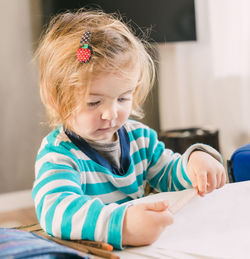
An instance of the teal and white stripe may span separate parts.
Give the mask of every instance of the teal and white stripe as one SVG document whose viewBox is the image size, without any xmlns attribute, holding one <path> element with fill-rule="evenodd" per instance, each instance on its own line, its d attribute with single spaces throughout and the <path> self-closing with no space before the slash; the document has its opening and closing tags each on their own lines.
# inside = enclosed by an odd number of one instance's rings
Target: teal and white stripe
<svg viewBox="0 0 250 259">
<path fill-rule="evenodd" d="M 124 214 L 128 205 L 121 204 L 144 196 L 144 189 L 146 182 L 160 191 L 174 191 L 192 187 L 186 173 L 188 157 L 194 149 L 199 148 L 213 154 L 218 160 L 218 153 L 213 149 L 205 145 L 192 145 L 182 156 L 164 147 L 163 143 L 159 142 L 155 131 L 136 121 L 129 120 L 124 126 L 128 134 L 130 142 L 130 152 L 131 162 L 125 175 L 121 176 L 112 174 L 109 170 L 93 161 L 69 140 L 61 127 L 49 134 L 43 141 L 39 150 L 35 167 L 36 177 L 33 188 L 32 194 L 36 209 L 37 216 L 43 229 L 50 234 L 65 239 L 86 239 L 109 242 L 118 249 L 122 249 L 122 227 Z"/>
</svg>

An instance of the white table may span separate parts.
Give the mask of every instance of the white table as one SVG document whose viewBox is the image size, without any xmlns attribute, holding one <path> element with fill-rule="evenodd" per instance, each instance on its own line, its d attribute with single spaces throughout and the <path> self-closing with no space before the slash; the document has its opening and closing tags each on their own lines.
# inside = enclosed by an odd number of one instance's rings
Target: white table
<svg viewBox="0 0 250 259">
<path fill-rule="evenodd" d="M 158 240 L 149 246 L 133 248 L 126 248 L 120 252 L 115 252 L 123 259 L 160 258 L 172 258 L 189 259 L 200 258 L 213 259 L 217 258 L 246 259 L 250 258 L 250 181 L 228 184 L 221 188 L 203 197 L 197 196 L 193 199 L 175 215 L 174 224 L 166 228 Z M 175 193 L 163 193 L 147 197 L 148 200 L 155 199 L 160 200 L 164 198 L 169 198 L 170 204 L 181 197 L 185 195 L 188 190 Z"/>
</svg>

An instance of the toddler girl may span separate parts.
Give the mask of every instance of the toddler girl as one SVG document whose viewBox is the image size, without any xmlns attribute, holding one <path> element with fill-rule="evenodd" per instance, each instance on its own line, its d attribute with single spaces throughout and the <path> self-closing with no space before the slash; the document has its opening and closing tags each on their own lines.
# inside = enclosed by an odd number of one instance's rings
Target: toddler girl
<svg viewBox="0 0 250 259">
<path fill-rule="evenodd" d="M 38 50 L 40 70 L 40 88 L 41 98 L 50 119 L 50 125 L 55 129 L 43 140 L 38 153 L 35 167 L 36 175 L 32 193 L 35 204 L 37 216 L 41 226 L 48 234 L 64 239 L 85 239 L 108 242 L 118 249 L 125 245 L 146 245 L 156 240 L 164 228 L 173 222 L 173 216 L 168 209 L 168 201 L 129 206 L 127 201 L 143 197 L 146 183 L 158 191 L 175 191 L 195 187 L 201 196 L 225 184 L 225 171 L 221 163 L 220 154 L 209 146 L 200 144 L 192 145 L 182 156 L 165 148 L 163 143 L 158 141 L 156 132 L 145 125 L 129 118 L 131 115 L 142 116 L 141 107 L 153 83 L 155 73 L 153 61 L 147 51 L 148 45 L 134 36 L 130 28 L 117 17 L 98 11 L 79 10 L 73 13 L 69 12 L 57 15 L 50 23 Z"/>
</svg>

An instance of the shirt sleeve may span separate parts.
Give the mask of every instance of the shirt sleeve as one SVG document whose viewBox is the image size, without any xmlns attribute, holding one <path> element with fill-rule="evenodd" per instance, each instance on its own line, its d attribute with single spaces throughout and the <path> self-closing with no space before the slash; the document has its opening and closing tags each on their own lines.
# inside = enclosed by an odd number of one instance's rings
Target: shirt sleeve
<svg viewBox="0 0 250 259">
<path fill-rule="evenodd" d="M 92 199 L 83 192 L 85 188 L 81 181 L 81 175 L 79 171 L 80 161 L 75 158 L 70 151 L 59 146 L 57 147 L 47 145 L 39 151 L 35 167 L 36 175 L 32 191 L 32 195 L 35 205 L 37 217 L 42 228 L 50 235 L 64 239 L 86 239 L 107 242 L 118 249 L 122 249 L 122 225 L 125 212 L 128 205 L 120 205 L 113 203 L 106 205 L 98 198 Z"/>
<path fill-rule="evenodd" d="M 222 163 L 222 158 L 219 152 L 210 146 L 204 144 L 198 143 L 191 146 L 186 150 L 184 154 L 175 153 L 171 150 L 166 148 L 165 147 L 164 143 L 158 140 L 157 134 L 154 130 L 150 129 L 149 137 L 148 154 L 148 163 L 147 178 L 150 185 L 154 188 L 159 191 L 177 191 L 192 188 L 192 184 L 187 174 L 187 165 L 188 159 L 191 153 L 196 150 L 201 150 L 208 153 Z"/>
</svg>

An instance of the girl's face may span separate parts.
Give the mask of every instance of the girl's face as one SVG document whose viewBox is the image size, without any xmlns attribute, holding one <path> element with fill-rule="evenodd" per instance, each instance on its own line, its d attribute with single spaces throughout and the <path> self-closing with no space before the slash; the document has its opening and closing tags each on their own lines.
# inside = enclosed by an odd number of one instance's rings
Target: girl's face
<svg viewBox="0 0 250 259">
<path fill-rule="evenodd" d="M 115 133 L 127 120 L 131 112 L 133 94 L 138 82 L 138 72 L 135 68 L 135 71 L 131 71 L 130 78 L 125 78 L 114 73 L 106 74 L 104 73 L 90 84 L 89 92 L 86 97 L 86 101 L 84 103 L 84 107 L 73 117 L 72 124 L 73 131 L 85 139 L 91 141 L 107 143 L 115 140 Z"/>
</svg>

